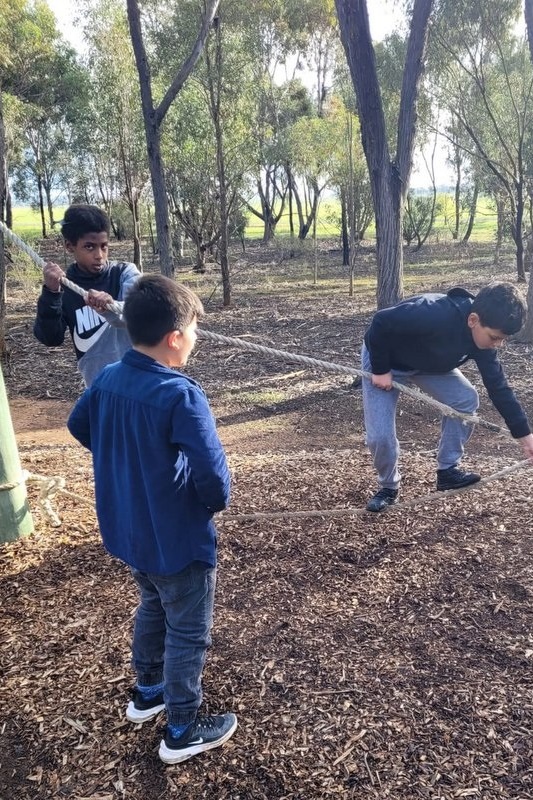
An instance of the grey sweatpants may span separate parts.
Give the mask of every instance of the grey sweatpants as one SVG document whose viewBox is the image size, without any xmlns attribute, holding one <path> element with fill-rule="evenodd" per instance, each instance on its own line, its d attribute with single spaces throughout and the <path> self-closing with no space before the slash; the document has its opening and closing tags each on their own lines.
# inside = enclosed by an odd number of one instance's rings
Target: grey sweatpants
<svg viewBox="0 0 533 800">
<path fill-rule="evenodd" d="M 367 445 L 370 449 L 378 476 L 380 487 L 397 489 L 400 483 L 400 473 L 398 468 L 399 444 L 396 434 L 396 408 L 400 392 L 397 388 L 387 391 L 374 387 L 369 380 L 364 378 L 362 384 L 364 417 Z M 393 381 L 406 385 L 414 384 L 423 392 L 443 403 L 463 413 L 475 413 L 479 404 L 479 398 L 476 389 L 464 376 L 458 368 L 443 374 L 434 374 L 417 371 L 392 371 Z M 457 465 L 463 455 L 465 445 L 472 433 L 473 426 L 464 423 L 458 419 L 446 416 L 442 419 L 440 440 L 438 450 L 438 469 L 445 469 Z M 363 343 L 361 355 L 362 370 L 372 372 L 368 350 Z"/>
</svg>

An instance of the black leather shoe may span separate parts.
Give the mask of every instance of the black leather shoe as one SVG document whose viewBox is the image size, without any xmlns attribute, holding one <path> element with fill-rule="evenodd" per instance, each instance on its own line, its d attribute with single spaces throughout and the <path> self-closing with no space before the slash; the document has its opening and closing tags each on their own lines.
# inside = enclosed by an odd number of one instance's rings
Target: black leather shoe
<svg viewBox="0 0 533 800">
<path fill-rule="evenodd" d="M 397 503 L 398 493 L 398 489 L 382 488 L 374 495 L 366 505 L 366 510 L 374 512 L 378 512 L 393 504 Z"/>
<path fill-rule="evenodd" d="M 463 488 L 476 483 L 480 480 L 480 475 L 476 473 L 464 471 L 455 466 L 442 470 L 437 470 L 437 490 L 440 491 Z"/>
</svg>

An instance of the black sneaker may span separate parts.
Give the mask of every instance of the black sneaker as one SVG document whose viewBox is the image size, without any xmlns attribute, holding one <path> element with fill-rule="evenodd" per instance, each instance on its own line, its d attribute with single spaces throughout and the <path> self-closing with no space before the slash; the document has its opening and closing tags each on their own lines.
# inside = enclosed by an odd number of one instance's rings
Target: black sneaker
<svg viewBox="0 0 533 800">
<path fill-rule="evenodd" d="M 480 481 L 480 475 L 476 473 L 463 471 L 455 466 L 442 470 L 437 470 L 437 491 L 444 491 L 454 489 L 459 489 L 476 483 Z"/>
<path fill-rule="evenodd" d="M 383 510 L 388 506 L 395 504 L 397 501 L 399 490 L 387 488 L 381 488 L 370 500 L 366 506 L 367 511 L 378 512 Z"/>
<path fill-rule="evenodd" d="M 161 692 L 151 699 L 145 699 L 140 691 L 136 688 L 132 690 L 132 699 L 129 703 L 126 710 L 126 717 L 130 722 L 139 724 L 150 720 L 156 717 L 159 713 L 165 709 L 163 692 Z"/>
<path fill-rule="evenodd" d="M 177 738 L 171 736 L 167 727 L 164 738 L 161 742 L 159 750 L 159 757 L 165 764 L 174 764 L 182 762 L 200 753 L 217 747 L 225 743 L 233 734 L 237 727 L 237 718 L 232 712 L 221 715 L 198 716 L 194 722 L 189 725 L 181 736 Z"/>
</svg>

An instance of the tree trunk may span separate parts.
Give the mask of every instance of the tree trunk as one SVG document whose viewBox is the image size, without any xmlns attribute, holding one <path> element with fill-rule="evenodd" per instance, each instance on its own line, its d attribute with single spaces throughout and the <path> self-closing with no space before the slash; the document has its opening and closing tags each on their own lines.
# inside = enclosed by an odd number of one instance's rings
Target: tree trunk
<svg viewBox="0 0 533 800">
<path fill-rule="evenodd" d="M 12 198 L 7 181 L 7 172 L 6 170 L 5 183 L 5 222 L 8 227 L 11 231 L 13 227 L 13 215 Z"/>
<path fill-rule="evenodd" d="M 469 212 L 469 218 L 467 227 L 464 235 L 462 239 L 462 243 L 467 243 L 470 237 L 474 226 L 479 190 L 479 186 L 477 181 L 474 186 L 474 190 L 471 204 Z"/>
<path fill-rule="evenodd" d="M 342 242 L 343 262 L 343 266 L 348 266 L 350 262 L 350 251 L 349 238 L 347 214 L 347 198 L 345 189 L 341 188 L 340 194 L 341 214 L 341 232 Z"/>
<path fill-rule="evenodd" d="M 222 61 L 223 57 L 222 44 L 222 26 L 220 16 L 215 25 L 216 36 L 215 41 L 215 66 L 212 65 L 208 47 L 206 51 L 206 56 L 211 114 L 213 122 L 215 135 L 220 216 L 220 228 L 219 251 L 223 291 L 223 306 L 228 307 L 231 303 L 231 288 L 228 253 L 229 227 L 229 212 L 226 179 L 226 171 L 224 141 L 221 119 L 222 75 Z"/>
<path fill-rule="evenodd" d="M 132 202 L 131 209 L 133 225 L 133 243 L 134 247 L 133 256 L 133 261 L 140 271 L 143 272 L 142 255 L 142 250 L 140 230 L 139 209 L 139 205 L 137 197 L 135 197 Z"/>
<path fill-rule="evenodd" d="M 452 239 L 457 240 L 459 236 L 460 222 L 460 216 L 461 208 L 460 210 L 461 187 L 461 164 L 456 156 L 455 162 L 456 166 L 456 177 L 454 197 L 454 215 L 455 219 L 454 224 L 454 228 L 452 232 Z"/>
<path fill-rule="evenodd" d="M 312 186 L 313 192 L 313 196 L 311 206 L 306 220 L 300 228 L 299 237 L 300 240 L 304 240 L 307 236 L 312 226 L 315 226 L 316 217 L 321 191 L 316 184 Z"/>
<path fill-rule="evenodd" d="M 521 185 L 517 187 L 516 219 L 513 228 L 513 237 L 515 242 L 516 252 L 516 258 L 517 276 L 518 282 L 526 282 L 524 262 L 523 226 L 524 205 L 523 190 Z"/>
<path fill-rule="evenodd" d="M 0 220 L 4 221 L 6 202 L 7 183 L 6 179 L 6 152 L 5 133 L 3 115 L 3 101 L 1 83 L 0 86 Z M 0 229 L 0 356 L 5 353 L 5 325 L 6 303 L 6 264 L 4 244 L 4 235 Z"/>
<path fill-rule="evenodd" d="M 533 64 L 533 0 L 524 0 L 524 9 L 526 24 L 528 41 L 530 53 L 531 60 Z"/>
<path fill-rule="evenodd" d="M 39 210 L 41 221 L 42 238 L 45 239 L 47 235 L 46 222 L 44 206 L 42 179 L 40 173 L 37 173 L 37 182 L 39 205 Z"/>
<path fill-rule="evenodd" d="M 154 200 L 157 237 L 161 272 L 168 276 L 173 276 L 174 268 L 170 230 L 170 220 L 163 162 L 161 152 L 161 125 L 171 104 L 178 94 L 200 57 L 220 0 L 211 0 L 205 9 L 200 30 L 191 52 L 180 68 L 158 107 L 154 107 L 152 92 L 150 68 L 142 36 L 141 18 L 138 0 L 127 0 L 127 10 L 131 39 L 138 71 L 149 166 Z"/>
<path fill-rule="evenodd" d="M 291 180 L 293 193 L 293 197 L 295 201 L 297 210 L 298 221 L 299 227 L 299 231 L 303 230 L 304 222 L 304 216 L 302 202 L 300 197 L 299 192 L 293 177 L 291 176 Z"/>
<path fill-rule="evenodd" d="M 285 168 L 287 176 L 288 184 L 288 201 L 289 229 L 289 233 L 291 244 L 290 256 L 293 257 L 294 253 L 293 245 L 294 241 L 294 232 L 293 209 L 293 195 L 292 174 L 291 169 L 288 163 Z"/>
<path fill-rule="evenodd" d="M 51 187 L 48 178 L 43 184 L 46 198 L 46 202 L 48 217 L 49 225 L 51 230 L 54 230 L 55 224 L 53 209 L 53 204 L 51 192 Z"/>
<path fill-rule="evenodd" d="M 376 224 L 378 272 L 377 281 L 377 303 L 380 308 L 395 304 L 403 295 L 402 213 L 411 173 L 416 127 L 416 104 L 425 59 L 430 16 L 435 0 L 414 0 L 410 32 L 404 69 L 397 132 L 396 158 L 392 161 L 389 153 L 385 120 L 378 79 L 375 54 L 371 38 L 366 0 L 335 0 L 341 36 L 357 98 L 363 145 L 371 182 Z"/>
</svg>

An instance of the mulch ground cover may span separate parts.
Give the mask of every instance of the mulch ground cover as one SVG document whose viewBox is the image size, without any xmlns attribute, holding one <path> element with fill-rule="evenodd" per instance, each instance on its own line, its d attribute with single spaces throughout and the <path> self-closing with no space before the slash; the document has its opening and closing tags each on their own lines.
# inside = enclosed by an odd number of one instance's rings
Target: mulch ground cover
<svg viewBox="0 0 533 800">
<path fill-rule="evenodd" d="M 36 531 L 30 538 L 0 546 L 0 598 L 3 614 L 0 644 L 0 799 L 151 800 L 162 798 L 214 798 L 222 800 L 312 800 L 331 797 L 451 800 L 455 798 L 533 798 L 533 600 L 531 472 L 524 470 L 474 491 L 398 509 L 385 515 L 327 516 L 330 509 L 363 507 L 375 486 L 371 461 L 363 443 L 360 391 L 347 376 L 325 375 L 237 349 L 200 342 L 188 371 L 206 387 L 229 455 L 235 485 L 231 509 L 220 516 L 219 576 L 213 642 L 206 664 L 204 687 L 206 711 L 235 710 L 240 727 L 226 746 L 174 767 L 163 766 L 156 755 L 165 718 L 133 727 L 123 716 L 133 678 L 128 658 L 136 593 L 127 568 L 109 557 L 101 546 L 92 504 L 91 456 L 67 437 L 57 437 L 65 418 L 49 421 L 50 438 L 31 439 L 31 415 L 73 403 L 81 389 L 69 347 L 47 350 L 34 342 L 30 331 L 36 290 L 13 284 L 9 299 L 9 359 L 4 368 L 17 429 L 30 431 L 18 444 L 23 466 L 35 474 L 63 476 L 73 497 L 58 494 L 53 501 L 62 523 L 55 528 L 38 503 L 38 486 L 28 484 Z M 373 308 L 371 295 L 348 298 L 337 256 L 323 254 L 324 270 L 339 283 L 323 291 L 303 278 L 301 284 L 273 282 L 272 254 L 254 252 L 255 267 L 236 286 L 236 306 L 224 312 L 211 301 L 204 325 L 215 332 L 340 363 L 356 365 L 362 332 Z M 398 420 L 405 478 L 402 500 L 432 494 L 439 422 L 433 410 L 405 399 Z M 487 476 L 521 459 L 521 451 L 505 438 L 477 429 L 468 447 L 467 465 Z M 508 344 L 501 358 L 517 392 L 533 419 L 531 355 L 526 345 Z M 423 275 L 413 263 L 417 289 L 445 288 L 460 283 L 475 289 L 487 279 L 491 266 L 459 267 L 448 278 Z M 231 516 L 282 511 L 287 517 L 237 522 Z M 481 387 L 481 416 L 499 421 Z M 322 509 L 324 517 L 290 517 L 291 512 Z M 202 298 L 210 295 L 207 275 L 197 286 Z M 479 388 L 475 370 L 465 370 Z"/>
</svg>

